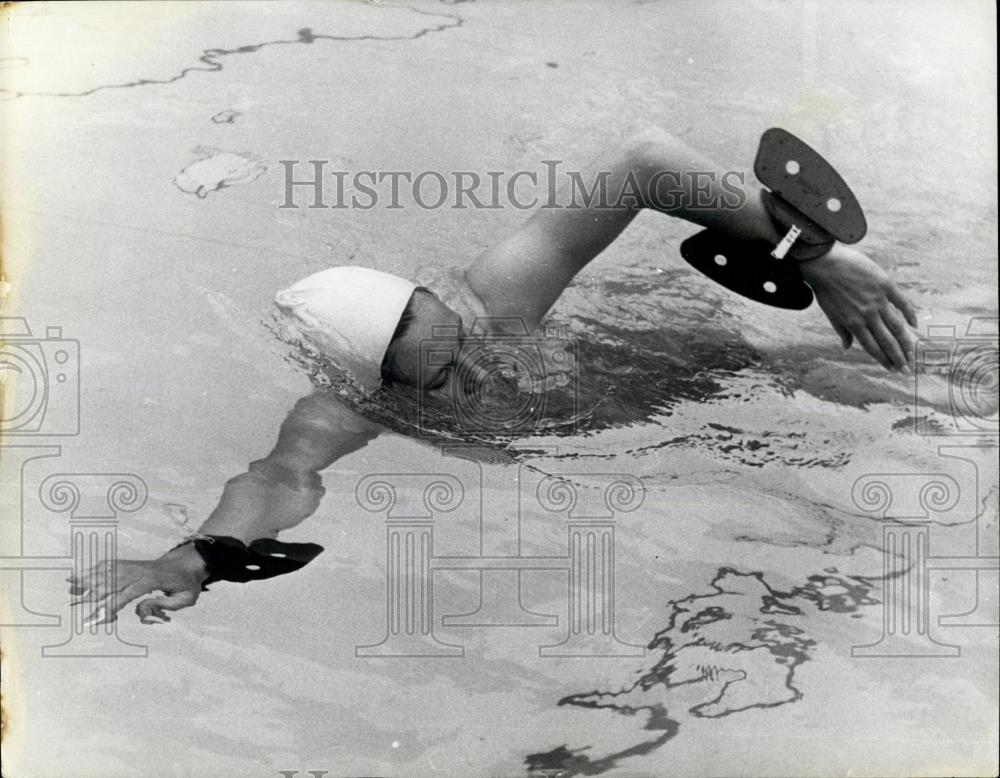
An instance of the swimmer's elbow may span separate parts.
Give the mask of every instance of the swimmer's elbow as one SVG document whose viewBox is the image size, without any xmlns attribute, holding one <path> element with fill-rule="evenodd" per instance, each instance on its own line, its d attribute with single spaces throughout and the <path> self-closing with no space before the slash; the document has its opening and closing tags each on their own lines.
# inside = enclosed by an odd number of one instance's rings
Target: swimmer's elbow
<svg viewBox="0 0 1000 778">
<path fill-rule="evenodd" d="M 633 167 L 646 170 L 657 170 L 662 169 L 672 160 L 681 159 L 687 147 L 680 139 L 663 128 L 656 126 L 652 126 L 630 136 L 624 143 L 624 151 Z"/>
</svg>

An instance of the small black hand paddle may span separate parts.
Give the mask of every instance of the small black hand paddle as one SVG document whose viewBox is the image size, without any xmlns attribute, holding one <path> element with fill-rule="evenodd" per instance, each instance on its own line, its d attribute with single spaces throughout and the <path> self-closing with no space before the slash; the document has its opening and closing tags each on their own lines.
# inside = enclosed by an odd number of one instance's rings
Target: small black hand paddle
<svg viewBox="0 0 1000 778">
<path fill-rule="evenodd" d="M 770 128 L 762 135 L 754 165 L 755 176 L 776 196 L 839 241 L 850 244 L 860 241 L 866 234 L 867 224 L 859 202 L 843 179 L 826 160 L 807 144 L 787 131 L 779 128 Z"/>
<path fill-rule="evenodd" d="M 717 283 L 736 293 L 758 302 L 786 309 L 801 310 L 809 307 L 814 299 L 812 291 L 803 279 L 796 261 L 774 259 L 770 254 L 772 247 L 768 242 L 732 239 L 712 230 L 705 230 L 681 242 L 681 256 L 691 265 Z"/>
<path fill-rule="evenodd" d="M 788 232 L 776 247 L 762 241 L 736 240 L 706 229 L 681 243 L 681 254 L 688 263 L 722 286 L 755 301 L 781 308 L 799 310 L 809 307 L 814 299 L 812 291 L 803 280 L 797 261 L 821 257 L 836 240 L 846 243 L 855 243 L 863 238 L 867 230 L 866 221 L 858 200 L 839 174 L 816 151 L 786 130 L 771 127 L 762 135 L 754 165 L 755 175 L 770 191 L 764 193 L 765 205 L 775 224 Z"/>
</svg>

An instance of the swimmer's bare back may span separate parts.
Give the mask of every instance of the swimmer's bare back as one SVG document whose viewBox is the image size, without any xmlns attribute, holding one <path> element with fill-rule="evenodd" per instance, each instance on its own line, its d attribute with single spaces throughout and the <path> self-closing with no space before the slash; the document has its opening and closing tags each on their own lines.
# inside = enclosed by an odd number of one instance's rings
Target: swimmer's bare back
<svg viewBox="0 0 1000 778">
<path fill-rule="evenodd" d="M 724 188 L 726 170 L 665 131 L 653 129 L 633 137 L 580 172 L 582 181 L 604 180 L 607 193 L 634 192 L 636 197 L 611 203 L 577 201 L 575 207 L 539 208 L 520 229 L 478 257 L 465 272 L 465 281 L 487 317 L 514 317 L 533 330 L 579 271 L 611 244 L 643 209 L 687 220 L 734 240 L 779 244 L 783 237 L 768 212 L 761 189 L 747 185 L 740 208 L 730 207 L 732 191 Z M 234 544 L 206 552 L 199 552 L 195 539 L 181 544 L 154 561 L 107 561 L 68 579 L 78 604 L 88 608 L 87 623 L 112 621 L 125 605 L 151 593 L 135 609 L 144 624 L 170 620 L 166 612 L 192 606 L 213 574 L 206 557 L 219 556 L 227 564 L 261 561 L 250 546 L 256 541 L 274 539 L 279 531 L 295 526 L 314 512 L 323 494 L 319 473 L 336 460 L 366 445 L 380 430 L 340 403 L 317 392 L 300 401 L 283 424 L 273 452 L 227 483 L 220 503 L 199 530 L 199 536 L 233 538 Z M 834 243 L 821 257 L 798 262 L 801 273 L 846 349 L 856 342 L 887 370 L 909 372 L 914 359 L 916 318 L 914 308 L 879 266 L 857 249 Z M 391 343 L 386 357 L 400 383 L 425 392 L 448 391 L 449 374 L 423 375 L 419 369 L 419 344 L 435 326 L 460 324 L 462 318 L 431 292 L 415 292 L 408 331 Z M 697 208 L 683 198 L 666 208 L 648 197 L 656 178 L 666 172 L 683 191 L 704 191 Z M 557 202 L 571 202 L 570 193 L 562 192 Z"/>
</svg>

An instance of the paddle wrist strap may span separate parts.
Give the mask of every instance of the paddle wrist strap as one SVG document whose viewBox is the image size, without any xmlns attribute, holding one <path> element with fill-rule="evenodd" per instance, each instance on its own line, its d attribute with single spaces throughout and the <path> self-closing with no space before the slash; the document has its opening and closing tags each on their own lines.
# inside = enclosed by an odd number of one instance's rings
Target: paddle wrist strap
<svg viewBox="0 0 1000 778">
<path fill-rule="evenodd" d="M 177 546 L 192 544 L 204 561 L 208 576 L 202 583 L 203 590 L 207 590 L 207 585 L 219 581 L 229 581 L 243 583 L 255 580 L 261 580 L 297 571 L 310 562 L 324 550 L 321 545 L 308 543 L 287 543 L 268 538 L 254 540 L 248 545 L 239 539 L 228 536 L 206 535 L 197 534 L 190 537 Z"/>
<path fill-rule="evenodd" d="M 778 260 L 787 258 L 798 261 L 806 261 L 820 258 L 831 250 L 835 242 L 835 239 L 787 203 L 767 190 L 762 191 L 762 201 L 776 231 L 783 236 L 771 252 L 771 256 Z"/>
</svg>

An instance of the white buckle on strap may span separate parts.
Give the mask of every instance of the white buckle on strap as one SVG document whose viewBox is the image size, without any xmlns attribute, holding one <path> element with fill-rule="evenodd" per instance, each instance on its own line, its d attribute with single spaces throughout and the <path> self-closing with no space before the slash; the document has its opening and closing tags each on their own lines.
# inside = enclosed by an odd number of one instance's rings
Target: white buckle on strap
<svg viewBox="0 0 1000 778">
<path fill-rule="evenodd" d="M 784 259 L 788 252 L 800 235 L 802 231 L 799 227 L 793 224 L 789 229 L 787 233 L 771 252 L 771 256 L 776 259 Z"/>
</svg>

